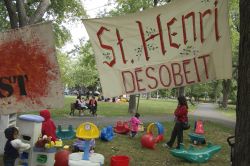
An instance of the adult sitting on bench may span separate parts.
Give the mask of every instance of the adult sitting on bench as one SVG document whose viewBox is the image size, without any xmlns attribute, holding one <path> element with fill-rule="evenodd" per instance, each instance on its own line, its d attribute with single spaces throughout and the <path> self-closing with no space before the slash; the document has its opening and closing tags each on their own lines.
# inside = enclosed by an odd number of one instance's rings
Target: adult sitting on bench
<svg viewBox="0 0 250 166">
<path fill-rule="evenodd" d="M 84 110 L 88 109 L 88 105 L 84 99 L 81 99 L 80 102 L 80 108 L 82 108 Z"/>
<path fill-rule="evenodd" d="M 83 103 L 81 96 L 82 95 L 78 95 L 75 103 L 71 103 L 71 110 L 70 115 L 72 115 L 72 113 L 74 117 L 74 114 L 75 109 L 79 110 L 79 116 L 83 113 L 85 109 L 89 109 L 88 108 L 86 105 L 85 100 Z"/>
<path fill-rule="evenodd" d="M 96 114 L 97 108 L 97 102 L 94 95 L 93 97 L 92 95 L 92 100 L 91 98 L 89 102 L 89 106 L 90 112 L 91 112 L 93 116 L 97 116 L 97 112 Z"/>
</svg>

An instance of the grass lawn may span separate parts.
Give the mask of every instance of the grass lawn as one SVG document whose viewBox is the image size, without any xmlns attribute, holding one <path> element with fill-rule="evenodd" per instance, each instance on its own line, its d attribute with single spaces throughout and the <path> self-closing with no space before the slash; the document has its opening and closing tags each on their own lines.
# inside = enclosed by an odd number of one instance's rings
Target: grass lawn
<svg viewBox="0 0 250 166">
<path fill-rule="evenodd" d="M 177 101 L 175 100 L 151 99 L 152 100 L 141 99 L 139 103 L 139 112 L 143 115 L 159 115 L 173 114 L 174 110 L 175 110 L 177 105 Z M 124 102 L 117 103 L 105 102 L 98 102 L 98 115 L 107 116 L 124 116 L 128 115 L 128 102 L 124 103 Z M 75 96 L 65 96 L 64 104 L 63 108 L 57 109 L 52 110 L 51 113 L 53 118 L 59 118 L 65 116 L 65 114 L 69 114 L 70 110 L 70 103 L 75 102 L 76 98 Z M 195 106 L 191 106 L 191 103 L 189 106 L 189 111 L 193 111 L 195 108 Z"/>
<path fill-rule="evenodd" d="M 130 166 L 177 166 L 184 165 L 182 166 L 191 165 L 199 165 L 197 164 L 193 164 L 174 157 L 170 153 L 168 149 L 163 147 L 162 145 L 164 142 L 159 143 L 154 150 L 143 148 L 141 147 L 140 140 L 141 136 L 146 133 L 140 133 L 136 138 L 131 139 L 126 135 L 121 135 L 117 134 L 114 139 L 110 142 L 104 142 L 98 139 L 96 141 L 96 145 L 95 152 L 105 155 L 105 166 L 109 166 L 110 162 L 111 156 L 116 155 L 126 155 L 130 157 Z M 206 140 L 218 145 L 222 145 L 222 150 L 218 153 L 213 156 L 211 160 L 206 163 L 201 165 L 208 166 L 226 166 L 230 165 L 230 149 L 225 139 L 233 133 L 233 129 L 226 128 L 208 121 L 204 123 Z M 164 123 L 165 129 L 165 140 L 169 139 L 173 125 L 173 122 Z M 190 143 L 187 133 L 191 131 L 191 129 L 184 132 L 184 142 L 187 148 Z M 75 141 L 71 141 L 64 142 L 69 145 Z"/>
<path fill-rule="evenodd" d="M 96 138 L 96 145 L 95 152 L 98 153 L 103 154 L 105 158 L 105 166 L 109 166 L 110 162 L 111 156 L 116 155 L 126 155 L 130 157 L 130 166 L 184 166 L 193 165 L 198 166 L 199 164 L 190 163 L 174 157 L 171 155 L 168 149 L 163 147 L 162 145 L 164 142 L 157 143 L 155 150 L 147 149 L 141 147 L 140 140 L 141 136 L 146 132 L 140 132 L 135 138 L 131 139 L 126 135 L 119 135 L 117 134 L 111 142 L 104 142 Z M 222 147 L 221 151 L 213 156 L 207 163 L 201 164 L 204 166 L 226 166 L 230 165 L 230 148 L 226 142 L 226 138 L 232 134 L 233 130 L 211 122 L 207 121 L 204 124 L 206 140 L 207 142 L 211 142 L 218 145 L 221 145 Z M 173 122 L 162 123 L 165 127 L 165 139 L 163 140 L 168 140 L 170 136 L 173 125 Z M 192 131 L 190 129 L 184 132 L 184 142 L 187 148 L 190 144 L 189 139 L 187 134 Z M 64 144 L 71 145 L 75 140 L 64 141 Z M 2 165 L 2 156 L 0 156 L 0 165 Z"/>
<path fill-rule="evenodd" d="M 141 136 L 146 133 L 139 133 L 137 137 L 133 139 L 129 139 L 127 135 L 116 135 L 114 139 L 110 142 L 103 142 L 98 139 L 96 141 L 96 147 L 95 152 L 105 155 L 105 166 L 109 166 L 110 162 L 111 156 L 116 155 L 126 155 L 130 157 L 130 166 L 161 166 L 198 165 L 196 164 L 192 164 L 174 157 L 170 154 L 168 149 L 162 147 L 163 141 L 157 145 L 155 150 L 146 149 L 141 147 L 140 140 Z M 212 159 L 208 162 L 201 165 L 208 166 L 226 166 L 230 164 L 230 149 L 226 142 L 226 138 L 232 134 L 233 130 L 211 122 L 207 121 L 204 124 L 206 140 L 211 142 L 222 146 L 222 150 L 218 153 L 214 155 Z M 168 100 L 146 100 L 140 99 L 139 112 L 144 115 L 161 115 L 172 114 L 176 107 L 177 103 L 176 101 Z M 128 109 L 128 103 L 115 103 L 99 102 L 98 105 L 99 115 L 108 116 L 119 116 L 128 115 L 127 111 Z M 51 111 L 53 118 L 59 118 L 69 113 L 70 109 L 69 107 L 71 102 L 74 102 L 76 97 L 71 97 L 67 96 L 65 99 L 65 104 L 62 109 L 58 109 Z M 174 122 L 167 122 L 163 124 L 165 127 L 165 141 L 169 139 Z M 187 134 L 192 130 L 190 129 L 189 131 L 185 131 L 184 136 L 184 142 L 187 147 L 190 144 L 189 139 Z M 71 145 L 75 140 L 64 141 L 64 144 Z M 2 158 L 0 155 L 0 165 L 2 165 Z M 190 107 L 190 111 L 194 110 L 195 107 Z M 193 120 L 190 118 L 190 124 L 193 124 Z M 146 127 L 149 124 L 145 124 Z M 154 133 L 158 133 L 155 130 Z M 101 125 L 99 129 L 101 129 Z"/>
<path fill-rule="evenodd" d="M 237 118 L 236 117 L 236 105 L 228 105 L 228 108 L 227 109 L 221 108 L 218 107 L 217 109 L 218 111 L 223 113 L 225 115 L 233 119 Z"/>
</svg>

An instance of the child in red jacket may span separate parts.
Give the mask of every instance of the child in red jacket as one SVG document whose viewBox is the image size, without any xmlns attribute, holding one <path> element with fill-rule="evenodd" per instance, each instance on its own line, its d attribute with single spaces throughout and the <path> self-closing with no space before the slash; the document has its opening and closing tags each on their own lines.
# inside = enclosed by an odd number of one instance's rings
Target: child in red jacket
<svg viewBox="0 0 250 166">
<path fill-rule="evenodd" d="M 54 141 L 56 140 L 56 127 L 52 119 L 51 118 L 50 112 L 47 110 L 43 110 L 41 111 L 40 112 L 40 117 L 41 115 L 44 119 L 43 123 L 42 124 L 42 136 L 47 135 L 49 137 L 51 137 L 51 140 Z"/>
<path fill-rule="evenodd" d="M 178 105 L 174 113 L 175 117 L 175 125 L 172 132 L 170 140 L 164 145 L 167 147 L 172 148 L 173 145 L 175 141 L 175 140 L 177 136 L 177 147 L 175 148 L 179 149 L 180 147 L 180 143 L 184 142 L 183 141 L 183 130 L 187 128 L 183 127 L 188 123 L 188 116 L 187 118 L 188 111 L 188 107 L 186 99 L 184 96 L 180 96 L 179 98 L 178 96 Z"/>
</svg>

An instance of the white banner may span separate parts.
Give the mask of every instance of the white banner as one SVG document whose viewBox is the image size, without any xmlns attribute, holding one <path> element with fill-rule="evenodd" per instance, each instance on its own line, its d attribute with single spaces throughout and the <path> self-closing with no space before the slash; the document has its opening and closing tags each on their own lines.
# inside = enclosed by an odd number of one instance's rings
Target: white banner
<svg viewBox="0 0 250 166">
<path fill-rule="evenodd" d="M 59 67 L 55 55 L 54 36 L 51 23 L 45 23 L 30 26 L 1 33 L 0 34 L 0 110 L 0 114 L 8 114 L 16 112 L 29 111 L 38 111 L 42 109 L 60 107 L 64 106 L 63 87 L 60 81 L 60 76 Z"/>
<path fill-rule="evenodd" d="M 150 9 L 140 12 L 123 16 L 99 19 L 88 19 L 83 21 L 90 38 L 90 40 L 94 49 L 97 66 L 99 72 L 104 96 L 110 97 L 125 94 L 132 94 L 150 92 L 162 88 L 170 88 L 183 86 L 198 83 L 202 83 L 218 79 L 230 79 L 232 74 L 232 68 L 231 45 L 229 32 L 228 13 L 228 0 L 176 0 L 167 5 Z"/>
</svg>

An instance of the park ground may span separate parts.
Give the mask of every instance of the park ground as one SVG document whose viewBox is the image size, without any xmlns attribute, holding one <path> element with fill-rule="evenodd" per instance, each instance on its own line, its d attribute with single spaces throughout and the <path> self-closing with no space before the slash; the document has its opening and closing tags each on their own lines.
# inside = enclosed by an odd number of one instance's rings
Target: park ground
<svg viewBox="0 0 250 166">
<path fill-rule="evenodd" d="M 188 133 L 192 132 L 194 121 L 200 119 L 204 121 L 205 136 L 207 141 L 222 147 L 221 151 L 213 156 L 208 162 L 202 165 L 209 166 L 215 165 L 218 166 L 230 165 L 230 148 L 225 140 L 234 133 L 235 118 L 232 110 L 228 113 L 224 110 L 219 109 L 216 104 L 206 103 L 201 103 L 194 106 L 190 106 L 189 119 L 190 119 L 191 129 L 184 132 L 184 143 L 187 148 L 191 144 L 188 137 Z M 111 142 L 103 142 L 98 139 L 96 141 L 96 145 L 95 152 L 103 154 L 105 158 L 105 165 L 110 165 L 110 160 L 113 155 L 126 155 L 130 157 L 130 166 L 162 166 L 197 165 L 174 157 L 170 154 L 169 150 L 162 146 L 163 142 L 157 144 L 154 150 L 142 148 L 140 142 L 141 136 L 146 132 L 140 132 L 135 139 L 131 139 L 126 135 L 121 135 L 117 134 Z M 99 129 L 100 129 L 108 125 L 114 125 L 119 120 L 127 120 L 132 116 L 127 113 L 128 103 L 111 103 L 99 102 L 98 109 L 98 117 L 92 117 L 86 112 L 84 116 L 78 116 L 78 112 L 74 117 L 69 116 L 69 104 L 74 101 L 75 97 L 67 97 L 65 100 L 65 107 L 59 110 L 52 110 L 52 116 L 56 124 L 66 128 L 69 125 L 73 125 L 74 129 L 80 124 L 84 122 L 92 122 L 97 125 Z M 162 123 L 165 128 L 164 141 L 168 140 L 171 134 L 171 131 L 174 124 L 172 115 L 177 103 L 173 100 L 140 100 L 139 111 L 142 115 L 141 118 L 146 128 L 149 123 L 158 121 Z M 64 141 L 64 144 L 71 145 L 75 140 Z M 202 148 L 202 146 L 197 146 L 197 148 Z M 153 134 L 157 134 L 156 130 Z"/>
</svg>

